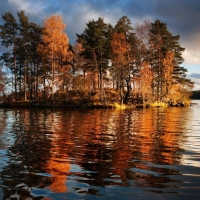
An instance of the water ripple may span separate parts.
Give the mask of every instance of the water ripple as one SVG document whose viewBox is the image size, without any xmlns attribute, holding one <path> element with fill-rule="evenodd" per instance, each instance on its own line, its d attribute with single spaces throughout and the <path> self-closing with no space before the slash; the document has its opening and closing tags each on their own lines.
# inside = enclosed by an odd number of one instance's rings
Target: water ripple
<svg viewBox="0 0 200 200">
<path fill-rule="evenodd" d="M 195 198 L 200 195 L 199 189 L 200 185 L 200 135 L 199 131 L 200 123 L 199 115 L 200 107 L 196 105 L 183 108 L 156 108 L 129 110 L 104 110 L 100 109 L 94 110 L 90 109 L 76 110 L 28 110 L 24 109 L 14 110 L 0 110 L 1 117 L 0 124 L 0 197 L 7 199 L 43 199 L 47 198 L 52 199 L 96 199 L 102 197 L 113 199 L 144 199 Z"/>
</svg>

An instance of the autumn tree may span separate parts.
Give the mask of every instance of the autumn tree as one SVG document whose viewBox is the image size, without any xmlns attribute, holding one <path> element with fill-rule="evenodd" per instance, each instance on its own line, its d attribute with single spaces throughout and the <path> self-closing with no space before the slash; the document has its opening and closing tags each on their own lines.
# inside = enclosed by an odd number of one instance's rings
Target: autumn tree
<svg viewBox="0 0 200 200">
<path fill-rule="evenodd" d="M 167 94 L 168 96 L 170 86 L 173 84 L 173 74 L 174 66 L 173 62 L 174 56 L 174 52 L 167 51 L 166 55 L 163 61 L 163 65 L 165 69 L 164 72 L 164 81 L 163 86 L 164 94 L 167 98 Z"/>
<path fill-rule="evenodd" d="M 65 69 L 67 61 L 71 60 L 72 58 L 72 54 L 70 50 L 69 52 L 69 40 L 67 35 L 64 31 L 66 27 L 66 25 L 64 24 L 60 15 L 53 15 L 49 18 L 46 18 L 43 23 L 44 29 L 42 37 L 43 39 L 43 44 L 39 45 L 38 48 L 38 52 L 40 52 L 43 56 L 47 66 L 50 66 L 51 70 L 49 73 L 51 74 L 51 89 L 52 87 L 51 93 L 54 94 L 55 92 L 55 74 L 62 70 L 64 75 L 64 73 L 66 73 Z"/>
<path fill-rule="evenodd" d="M 122 16 L 118 21 L 113 30 L 114 32 L 123 34 L 125 38 L 126 44 L 128 48 L 127 55 L 126 53 L 126 58 L 128 62 L 126 67 L 128 71 L 127 76 L 125 80 L 126 83 L 125 102 L 128 102 L 131 92 L 134 88 L 132 88 L 136 85 L 136 81 L 135 81 L 139 73 L 139 70 L 141 66 L 141 64 L 144 59 L 144 54 L 145 45 L 144 45 L 142 40 L 140 40 L 136 31 L 132 26 L 131 24 L 131 20 L 126 16 Z"/>
<path fill-rule="evenodd" d="M 148 55 L 149 45 L 148 43 L 149 39 L 149 35 L 151 24 L 151 22 L 147 20 L 143 21 L 145 22 L 140 23 L 136 23 L 135 27 L 134 25 L 134 29 L 137 39 L 137 44 L 136 42 L 137 48 L 137 50 L 135 56 L 135 67 L 136 65 L 135 74 L 137 75 L 138 70 L 140 70 L 140 66 L 141 68 L 143 62 L 146 61 L 147 61 Z"/>
<path fill-rule="evenodd" d="M 114 33 L 112 37 L 111 43 L 112 53 L 112 63 L 113 69 L 112 71 L 114 78 L 116 81 L 120 89 L 120 104 L 123 104 L 123 99 L 124 93 L 123 95 L 124 85 L 125 81 L 129 73 L 128 63 L 127 56 L 129 48 L 129 47 L 127 44 L 124 34 L 120 33 Z"/>
<path fill-rule="evenodd" d="M 149 63 L 144 62 L 143 61 L 142 66 L 139 71 L 139 78 L 137 79 L 138 81 L 138 89 L 140 94 L 141 94 L 143 102 L 149 100 L 151 101 L 152 95 L 152 88 L 153 76 L 153 72 L 151 70 L 151 65 L 150 67 Z"/>
<path fill-rule="evenodd" d="M 131 24 L 131 20 L 126 16 L 122 16 L 117 22 L 113 30 L 114 33 L 118 33 L 124 36 L 124 44 L 127 48 L 128 47 L 126 54 L 127 65 L 126 67 L 128 71 L 125 81 L 126 81 L 127 88 L 126 97 L 126 101 L 129 96 L 131 88 L 131 77 L 133 72 L 134 64 L 137 39 L 134 32 L 133 33 L 133 28 Z"/>
</svg>

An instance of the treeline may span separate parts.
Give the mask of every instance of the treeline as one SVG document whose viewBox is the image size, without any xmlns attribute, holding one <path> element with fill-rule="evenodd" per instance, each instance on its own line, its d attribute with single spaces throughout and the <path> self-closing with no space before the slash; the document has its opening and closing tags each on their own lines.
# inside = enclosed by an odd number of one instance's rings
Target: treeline
<svg viewBox="0 0 200 200">
<path fill-rule="evenodd" d="M 167 28 L 167 24 L 157 20 L 154 22 L 146 21 L 133 27 L 129 18 L 125 16 L 119 19 L 115 26 L 105 23 L 103 18 L 89 21 L 82 34 L 76 34 L 77 38 L 77 42 L 73 45 L 69 43 L 68 37 L 64 31 L 66 27 L 59 15 L 54 15 L 44 19 L 43 26 L 30 22 L 24 11 L 17 13 L 18 20 L 10 12 L 6 12 L 2 17 L 4 24 L 0 25 L 0 30 L 1 44 L 9 49 L 1 55 L 1 59 L 3 66 L 9 68 L 12 74 L 10 82 L 7 80 L 12 91 L 13 98 L 16 100 L 32 100 L 45 99 L 49 98 L 53 99 L 59 95 L 66 99 L 68 95 L 71 91 L 83 91 L 87 93 L 98 91 L 100 102 L 106 101 L 105 95 L 105 91 L 113 89 L 119 97 L 118 100 L 120 104 L 129 102 L 130 98 L 140 98 L 144 102 L 170 102 L 174 104 L 180 102 L 184 103 L 188 101 L 191 94 L 190 92 L 193 87 L 193 82 L 186 78 L 187 69 L 181 66 L 183 62 L 182 53 L 185 49 L 179 45 L 179 41 L 180 35 L 173 36 Z M 5 87 L 0 89 L 5 93 Z M 0 82 L 4 80 L 1 75 Z"/>
<path fill-rule="evenodd" d="M 200 90 L 195 90 L 197 91 L 193 91 L 191 97 L 191 99 L 200 99 Z"/>
</svg>

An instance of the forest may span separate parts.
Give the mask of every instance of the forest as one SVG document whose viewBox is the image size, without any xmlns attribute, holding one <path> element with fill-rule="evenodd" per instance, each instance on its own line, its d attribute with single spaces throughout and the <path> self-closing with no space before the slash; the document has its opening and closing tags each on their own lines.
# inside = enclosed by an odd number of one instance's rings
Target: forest
<svg viewBox="0 0 200 200">
<path fill-rule="evenodd" d="M 0 75 L 0 93 L 2 102 L 27 102 L 36 105 L 43 105 L 86 106 L 92 106 L 133 105 L 151 106 L 152 105 L 189 105 L 191 93 L 194 84 L 191 80 L 186 78 L 187 69 L 181 65 L 184 61 L 182 55 L 184 48 L 179 45 L 180 35 L 173 36 L 168 29 L 166 23 L 162 22 L 158 19 L 153 22 L 147 20 L 140 23 L 136 23 L 133 27 L 131 20 L 126 16 L 121 17 L 114 26 L 104 22 L 104 19 L 100 17 L 96 20 L 89 21 L 82 33 L 76 33 L 76 44 L 70 44 L 69 39 L 66 33 L 66 26 L 61 16 L 52 14 L 49 18 L 45 18 L 42 25 L 30 22 L 24 11 L 17 12 L 17 18 L 10 12 L 6 12 L 2 17 L 4 23 L 0 25 L 0 32 L 1 44 L 7 51 L 2 53 L 0 58 L 1 62 Z"/>
</svg>

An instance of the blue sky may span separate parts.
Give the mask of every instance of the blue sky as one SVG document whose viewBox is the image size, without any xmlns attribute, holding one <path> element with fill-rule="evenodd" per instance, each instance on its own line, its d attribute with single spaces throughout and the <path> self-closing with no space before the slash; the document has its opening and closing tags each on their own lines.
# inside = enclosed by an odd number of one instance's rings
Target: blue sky
<svg viewBox="0 0 200 200">
<path fill-rule="evenodd" d="M 183 55 L 185 60 L 182 66 L 185 66 L 188 70 L 188 77 L 195 81 L 195 89 L 200 89 L 200 27 L 199 23 L 200 19 L 200 0 L 1 0 L 0 13 L 1 15 L 8 11 L 12 12 L 16 17 L 18 12 L 24 10 L 30 21 L 40 24 L 42 24 L 44 17 L 49 17 L 53 14 L 60 14 L 67 25 L 66 31 L 71 43 L 74 43 L 76 39 L 76 33 L 82 33 L 85 28 L 88 21 L 93 19 L 95 20 L 99 17 L 103 17 L 105 22 L 114 25 L 123 16 L 127 16 L 132 22 L 133 27 L 138 22 L 142 22 L 147 19 L 153 22 L 154 20 L 158 19 L 166 23 L 169 30 L 173 35 L 180 35 L 180 45 L 186 49 Z M 6 49 L 0 46 L 0 52 L 2 52 Z M 2 23 L 1 18 L 0 23 Z"/>
</svg>

